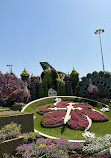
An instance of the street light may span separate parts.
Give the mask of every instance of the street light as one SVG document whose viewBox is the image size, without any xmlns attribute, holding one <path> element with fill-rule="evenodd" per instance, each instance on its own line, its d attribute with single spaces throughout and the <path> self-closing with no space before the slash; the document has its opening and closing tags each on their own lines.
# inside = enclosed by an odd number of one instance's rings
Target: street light
<svg viewBox="0 0 111 158">
<path fill-rule="evenodd" d="M 104 32 L 104 29 L 99 29 L 97 30 L 93 33 L 98 34 L 99 34 L 100 44 L 101 50 L 102 62 L 103 67 L 103 71 L 105 71 L 104 64 L 103 56 L 102 49 L 101 36 L 100 34 Z"/>
<path fill-rule="evenodd" d="M 5 65 L 9 67 L 9 72 L 11 75 L 12 71 L 12 66 L 14 65 Z"/>
</svg>

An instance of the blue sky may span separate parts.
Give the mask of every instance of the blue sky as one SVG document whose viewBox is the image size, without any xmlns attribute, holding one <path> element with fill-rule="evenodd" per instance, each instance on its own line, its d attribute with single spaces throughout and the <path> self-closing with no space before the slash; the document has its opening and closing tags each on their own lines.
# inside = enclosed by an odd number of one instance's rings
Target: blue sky
<svg viewBox="0 0 111 158">
<path fill-rule="evenodd" d="M 55 69 L 67 73 L 72 71 L 73 67 L 80 73 L 80 77 L 85 76 L 90 72 L 91 73 L 94 71 L 102 71 L 102 66 L 101 53 L 100 49 L 99 36 L 94 34 L 96 29 L 105 29 L 105 33 L 101 34 L 103 51 L 105 67 L 105 70 L 111 72 L 111 0 L 0 0 L 0 70 L 4 73 L 9 71 L 7 64 L 13 64 L 13 72 L 19 77 L 25 67 L 30 74 L 37 76 L 41 74 L 42 69 L 39 62 L 46 61 L 50 63 Z"/>
</svg>

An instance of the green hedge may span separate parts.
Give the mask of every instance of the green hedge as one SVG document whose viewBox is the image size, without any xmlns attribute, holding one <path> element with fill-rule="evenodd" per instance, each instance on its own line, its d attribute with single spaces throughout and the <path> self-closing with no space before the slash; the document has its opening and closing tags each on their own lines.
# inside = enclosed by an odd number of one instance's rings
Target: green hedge
<svg viewBox="0 0 111 158">
<path fill-rule="evenodd" d="M 38 96 L 39 98 L 43 98 L 44 96 L 44 92 L 45 94 L 44 89 L 44 87 L 43 86 L 39 86 L 38 89 Z"/>
</svg>

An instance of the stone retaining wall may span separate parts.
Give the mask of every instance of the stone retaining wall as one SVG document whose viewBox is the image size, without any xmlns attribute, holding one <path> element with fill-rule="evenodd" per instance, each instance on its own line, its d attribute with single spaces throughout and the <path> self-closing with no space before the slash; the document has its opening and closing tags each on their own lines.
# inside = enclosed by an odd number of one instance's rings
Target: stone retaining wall
<svg viewBox="0 0 111 158">
<path fill-rule="evenodd" d="M 24 137 L 23 136 L 19 138 L 16 138 L 8 140 L 5 141 L 0 143 L 0 158 L 4 158 L 4 154 L 7 153 L 5 154 L 10 154 L 11 155 L 16 153 L 15 149 L 21 144 L 23 145 L 23 141 Z"/>
<path fill-rule="evenodd" d="M 21 133 L 25 133 L 34 131 L 34 126 L 33 113 L 29 113 L 27 114 L 23 114 L 8 116 L 1 116 L 0 119 L 0 128 L 6 125 L 11 123 L 12 122 L 19 124 L 23 125 L 22 126 Z"/>
</svg>

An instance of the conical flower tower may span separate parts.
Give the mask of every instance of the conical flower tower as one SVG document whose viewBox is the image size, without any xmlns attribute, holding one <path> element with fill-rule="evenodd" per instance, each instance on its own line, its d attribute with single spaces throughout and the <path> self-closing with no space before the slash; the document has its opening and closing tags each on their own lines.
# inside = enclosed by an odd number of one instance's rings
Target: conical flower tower
<svg viewBox="0 0 111 158">
<path fill-rule="evenodd" d="M 28 71 L 27 71 L 25 67 L 23 71 L 21 74 L 22 75 L 20 75 L 22 80 L 27 83 L 28 79 L 30 75 Z"/>
</svg>

